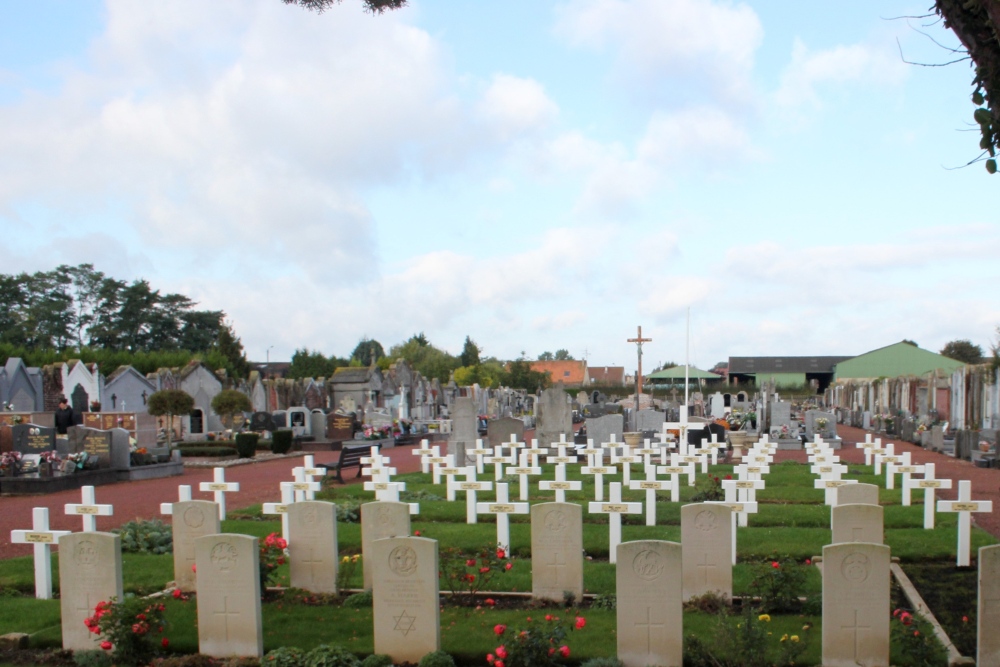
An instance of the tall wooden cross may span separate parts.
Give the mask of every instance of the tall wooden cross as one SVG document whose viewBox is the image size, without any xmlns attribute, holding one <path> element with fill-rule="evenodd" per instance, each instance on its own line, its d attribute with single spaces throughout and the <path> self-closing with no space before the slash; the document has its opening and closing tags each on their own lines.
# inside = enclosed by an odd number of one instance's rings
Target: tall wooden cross
<svg viewBox="0 0 1000 667">
<path fill-rule="evenodd" d="M 638 326 L 637 331 L 637 337 L 627 339 L 627 342 L 632 343 L 636 343 L 637 347 L 638 363 L 637 380 L 637 393 L 642 394 L 642 344 L 645 342 L 651 342 L 652 339 L 642 337 L 641 326 Z M 639 409 L 638 403 L 635 410 Z"/>
</svg>

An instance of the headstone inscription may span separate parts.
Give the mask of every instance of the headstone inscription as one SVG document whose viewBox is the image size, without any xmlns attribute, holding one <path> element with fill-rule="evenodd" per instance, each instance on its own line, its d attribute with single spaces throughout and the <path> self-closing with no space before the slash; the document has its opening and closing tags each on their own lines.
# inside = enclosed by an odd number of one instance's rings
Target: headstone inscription
<svg viewBox="0 0 1000 667">
<path fill-rule="evenodd" d="M 858 543 L 829 544 L 823 548 L 822 623 L 822 665 L 833 667 L 854 667 L 858 665 L 889 666 L 890 602 L 890 547 L 880 544 Z"/>
<path fill-rule="evenodd" d="M 54 428 L 48 428 L 32 424 L 15 424 L 11 429 L 13 444 L 13 450 L 25 454 L 38 454 L 49 451 L 56 450 L 55 436 L 56 432 Z"/>
<path fill-rule="evenodd" d="M 618 659 L 624 663 L 624 667 L 645 667 L 649 665 L 680 667 L 683 661 L 682 568 L 682 547 L 678 543 L 654 540 L 624 542 L 617 547 L 616 585 L 617 597 L 617 635 Z"/>
<path fill-rule="evenodd" d="M 372 559 L 374 541 L 391 537 L 406 537 L 410 535 L 411 529 L 411 523 L 408 503 L 385 501 L 376 501 L 362 504 L 361 511 L 363 585 L 366 590 L 371 590 L 372 586 L 375 566 Z"/>
<path fill-rule="evenodd" d="M 112 443 L 112 435 L 110 431 L 101 431 L 82 426 L 73 426 L 67 430 L 70 451 L 75 453 L 86 452 L 88 456 L 96 459 L 98 468 L 110 468 L 112 463 L 111 447 Z"/>
<path fill-rule="evenodd" d="M 330 502 L 305 500 L 287 505 L 287 513 L 289 528 L 288 553 L 291 586 L 316 593 L 337 594 L 338 547 L 337 538 L 336 505 Z"/>
<path fill-rule="evenodd" d="M 715 593 L 726 598 L 732 598 L 732 565 L 731 561 L 732 543 L 732 510 L 728 506 L 703 503 L 687 504 L 681 508 L 681 542 L 683 549 L 683 596 L 685 601 L 709 593 Z"/>
<path fill-rule="evenodd" d="M 977 665 L 1000 665 L 1000 634 L 995 630 L 1000 627 L 1000 544 L 980 548 L 978 552 L 978 592 L 977 625 L 978 636 Z"/>
<path fill-rule="evenodd" d="M 260 658 L 263 654 L 263 643 L 258 538 L 236 534 L 213 534 L 197 538 L 195 544 L 197 571 L 197 607 L 199 650 L 201 654 L 213 657 L 241 656 Z"/>
<path fill-rule="evenodd" d="M 60 607 L 63 648 L 67 650 L 93 650 L 98 648 L 99 636 L 91 632 L 84 622 L 86 618 L 94 615 L 95 606 L 100 602 L 123 597 L 121 538 L 116 534 L 97 532 L 87 532 L 63 536 L 59 540 Z"/>
<path fill-rule="evenodd" d="M 390 655 L 394 663 L 408 662 L 416 664 L 426 654 L 440 649 L 440 640 L 438 543 L 434 540 L 417 537 L 394 537 L 376 540 L 372 543 L 373 581 L 374 653 Z"/>
<path fill-rule="evenodd" d="M 534 598 L 562 601 L 567 590 L 580 600 L 583 594 L 582 539 L 582 507 L 573 503 L 541 503 L 531 506 L 532 594 Z"/>
<path fill-rule="evenodd" d="M 221 533 L 221 525 L 216 504 L 208 501 L 183 501 L 172 504 L 172 524 L 174 571 L 174 578 L 177 588 L 185 592 L 196 591 L 196 577 L 193 568 L 196 562 L 195 541 L 201 537 Z"/>
</svg>

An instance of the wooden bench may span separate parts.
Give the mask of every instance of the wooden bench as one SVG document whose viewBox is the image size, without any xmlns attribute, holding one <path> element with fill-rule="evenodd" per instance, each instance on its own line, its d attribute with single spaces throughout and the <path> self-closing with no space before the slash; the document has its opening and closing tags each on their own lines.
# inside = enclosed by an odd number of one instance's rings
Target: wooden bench
<svg viewBox="0 0 1000 667">
<path fill-rule="evenodd" d="M 342 472 L 345 468 L 358 467 L 358 472 L 356 478 L 361 476 L 362 465 L 361 460 L 364 457 L 371 456 L 372 452 L 372 445 L 358 445 L 356 446 L 345 446 L 340 451 L 340 456 L 335 465 L 323 464 L 328 469 L 333 468 L 336 472 L 336 480 L 343 484 L 346 483 L 342 476 Z"/>
</svg>

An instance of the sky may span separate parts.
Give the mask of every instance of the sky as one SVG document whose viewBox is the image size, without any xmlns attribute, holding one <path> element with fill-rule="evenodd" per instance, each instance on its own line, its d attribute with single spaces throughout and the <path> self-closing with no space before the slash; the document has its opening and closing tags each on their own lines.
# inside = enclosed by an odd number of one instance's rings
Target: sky
<svg viewBox="0 0 1000 667">
<path fill-rule="evenodd" d="M 948 341 L 966 338 L 988 350 L 1000 321 L 1000 227 L 994 197 L 1000 182 L 979 164 L 957 169 L 979 155 L 968 61 L 937 68 L 906 63 L 946 63 L 958 39 L 932 19 L 893 18 L 926 14 L 928 0 L 747 0 L 527 0 L 481 1 L 411 0 L 408 8 L 373 16 L 352 0 L 319 14 L 275 0 L 73 0 L 0 1 L 0 274 L 87 263 L 118 279 L 146 278 L 155 289 L 189 295 L 204 309 L 224 309 L 252 360 L 287 360 L 299 347 L 345 357 L 364 336 L 390 347 L 419 332 L 456 355 L 469 335 L 486 355 L 506 359 L 564 349 L 594 365 L 636 366 L 636 347 L 626 342 L 642 326 L 645 368 L 686 359 L 686 319 L 690 311 L 690 362 L 705 369 L 732 356 L 854 355 L 907 339 L 936 352 Z"/>
</svg>

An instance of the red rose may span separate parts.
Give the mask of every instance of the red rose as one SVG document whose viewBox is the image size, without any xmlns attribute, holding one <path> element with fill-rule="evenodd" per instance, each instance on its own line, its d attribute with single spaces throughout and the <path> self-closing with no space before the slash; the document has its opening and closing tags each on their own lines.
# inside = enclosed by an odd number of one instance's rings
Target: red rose
<svg viewBox="0 0 1000 667">
<path fill-rule="evenodd" d="M 484 603 L 490 606 L 494 606 L 495 604 L 495 600 L 491 598 L 487 598 Z"/>
<path fill-rule="evenodd" d="M 467 559 L 466 564 L 467 567 L 473 567 L 477 564 L 476 563 L 475 559 Z"/>
<path fill-rule="evenodd" d="M 182 596 L 182 592 L 178 589 L 174 589 L 173 593 L 172 594 L 175 599 L 180 599 Z"/>
<path fill-rule="evenodd" d="M 559 648 L 559 652 L 561 656 L 565 659 L 567 659 L 570 655 L 570 650 L 568 646 L 564 645 Z"/>
<path fill-rule="evenodd" d="M 495 659 L 493 654 L 487 654 L 486 659 L 488 663 L 493 664 Z"/>
<path fill-rule="evenodd" d="M 504 645 L 496 647 L 496 655 L 498 658 L 505 659 L 509 655 Z"/>
<path fill-rule="evenodd" d="M 780 563 L 779 563 L 776 561 L 775 561 L 771 563 L 772 568 L 776 568 L 774 569 L 780 568 Z"/>
<path fill-rule="evenodd" d="M 478 570 L 480 574 L 484 574 L 490 571 L 490 568 L 488 567 L 482 567 Z"/>
<path fill-rule="evenodd" d="M 503 661 L 500 660 L 496 660 L 494 663 L 494 667 L 504 667 L 504 665 Z"/>
<path fill-rule="evenodd" d="M 547 621 L 551 621 L 552 619 L 552 614 L 545 614 L 545 620 Z"/>
<path fill-rule="evenodd" d="M 499 624 L 494 627 L 494 633 L 499 636 L 500 635 L 504 634 L 505 631 L 507 626 L 502 624 Z"/>
<path fill-rule="evenodd" d="M 505 570 L 509 571 L 513 567 L 512 563 L 508 562 L 505 566 Z"/>
<path fill-rule="evenodd" d="M 112 643 L 106 640 L 101 642 L 100 647 L 104 650 L 111 650 L 112 648 Z"/>
<path fill-rule="evenodd" d="M 414 532 L 414 536 L 421 536 L 421 532 L 419 530 L 415 530 Z"/>
<path fill-rule="evenodd" d="M 162 647 L 166 648 L 169 644 L 169 639 L 165 637 L 161 639 L 161 643 Z"/>
<path fill-rule="evenodd" d="M 583 617 L 576 617 L 575 624 L 576 629 L 582 629 L 586 624 L 586 619 Z"/>
<path fill-rule="evenodd" d="M 506 555 L 505 550 L 501 548 L 498 548 L 496 552 L 497 558 L 503 559 Z"/>
</svg>

